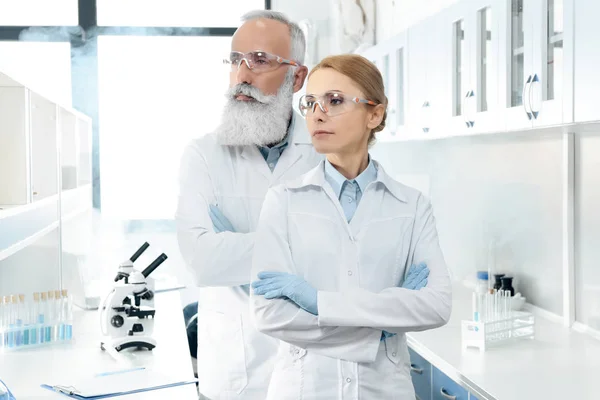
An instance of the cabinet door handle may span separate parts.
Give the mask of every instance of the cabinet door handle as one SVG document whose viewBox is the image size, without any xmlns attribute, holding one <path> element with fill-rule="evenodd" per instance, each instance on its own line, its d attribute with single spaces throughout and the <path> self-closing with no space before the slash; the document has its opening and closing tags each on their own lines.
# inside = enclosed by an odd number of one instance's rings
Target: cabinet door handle
<svg viewBox="0 0 600 400">
<path fill-rule="evenodd" d="M 449 400 L 457 400 L 457 396 L 453 396 L 447 393 L 443 386 L 440 390 L 440 394 L 445 398 Z"/>
<path fill-rule="evenodd" d="M 528 90 L 532 81 L 532 75 L 529 75 L 523 88 L 522 95 L 522 101 L 523 107 L 526 113 L 529 120 L 530 120 L 534 117 L 533 116 L 531 112 L 531 105 L 529 101 L 529 96 L 525 96 L 531 94 Z"/>
<path fill-rule="evenodd" d="M 423 370 L 422 368 L 418 368 L 418 366 L 414 364 L 411 364 L 410 366 L 411 372 L 414 372 L 418 374 L 423 374 Z"/>
<path fill-rule="evenodd" d="M 531 81 L 529 91 L 529 102 L 532 116 L 536 120 L 539 114 L 539 107 L 534 110 L 534 106 L 532 98 L 532 94 L 534 89 L 534 84 L 537 91 L 540 84 L 540 80 L 537 74 L 534 74 Z"/>
</svg>

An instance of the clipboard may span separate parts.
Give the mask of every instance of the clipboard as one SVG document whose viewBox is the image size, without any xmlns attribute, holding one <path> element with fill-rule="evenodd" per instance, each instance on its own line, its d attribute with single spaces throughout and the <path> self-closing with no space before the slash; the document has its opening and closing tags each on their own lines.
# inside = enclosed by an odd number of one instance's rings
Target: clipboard
<svg viewBox="0 0 600 400">
<path fill-rule="evenodd" d="M 180 380 L 150 371 L 141 368 L 117 372 L 100 374 L 82 381 L 78 383 L 69 385 L 57 385 L 41 384 L 42 388 L 58 393 L 71 398 L 82 400 L 89 400 L 102 399 L 158 390 L 191 384 L 195 384 L 197 379 Z"/>
</svg>

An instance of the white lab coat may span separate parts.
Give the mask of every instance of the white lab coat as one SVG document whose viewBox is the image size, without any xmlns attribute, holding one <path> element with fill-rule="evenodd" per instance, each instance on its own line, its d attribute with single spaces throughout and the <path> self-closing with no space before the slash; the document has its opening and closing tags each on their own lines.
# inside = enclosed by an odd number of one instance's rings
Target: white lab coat
<svg viewBox="0 0 600 400">
<path fill-rule="evenodd" d="M 347 223 L 341 206 L 324 177 L 324 162 L 303 177 L 271 189 L 266 197 L 258 228 L 252 270 L 254 281 L 259 271 L 283 271 L 301 276 L 318 290 L 318 317 L 303 310 L 287 299 L 266 300 L 263 296 L 251 295 L 252 314 L 258 330 L 281 340 L 278 356 L 267 399 L 274 400 L 299 399 L 328 399 L 353 400 L 390 399 L 413 400 L 415 396 L 410 375 L 410 365 L 405 333 L 439 327 L 448 321 L 451 311 L 451 284 L 448 270 L 440 248 L 431 205 L 418 191 L 396 182 L 376 163 L 378 169 L 377 180 L 368 185 L 351 222 Z M 408 267 L 417 262 L 426 262 L 430 270 L 427 288 L 416 291 L 400 288 Z M 380 342 L 383 329 L 398 335 Z"/>
<path fill-rule="evenodd" d="M 198 374 L 201 393 L 213 400 L 222 399 L 264 399 L 278 346 L 277 340 L 257 332 L 249 318 L 249 295 L 240 285 L 249 284 L 256 228 L 264 199 L 269 186 L 300 176 L 318 164 L 322 157 L 314 151 L 304 121 L 294 115 L 290 131 L 289 143 L 272 173 L 256 146 L 223 146 L 217 143 L 216 135 L 210 134 L 193 141 L 186 147 L 182 160 L 180 178 L 180 191 L 176 216 L 179 245 L 186 264 L 195 274 L 199 291 L 198 334 Z M 233 225 L 236 232 L 215 233 L 208 212 L 210 204 L 216 204 Z"/>
</svg>

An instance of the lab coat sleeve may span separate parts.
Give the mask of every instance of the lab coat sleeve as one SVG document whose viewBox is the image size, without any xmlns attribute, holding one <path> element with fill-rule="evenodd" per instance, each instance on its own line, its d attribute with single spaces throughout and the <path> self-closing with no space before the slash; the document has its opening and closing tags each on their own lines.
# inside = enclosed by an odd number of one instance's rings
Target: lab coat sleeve
<svg viewBox="0 0 600 400">
<path fill-rule="evenodd" d="M 425 262 L 430 270 L 427 286 L 417 291 L 398 287 L 386 288 L 377 294 L 360 288 L 355 290 L 342 293 L 326 292 L 318 292 L 319 325 L 323 327 L 332 326 L 351 326 L 374 327 L 397 333 L 412 331 L 420 331 L 439 327 L 447 323 L 450 317 L 452 298 L 450 276 L 439 243 L 435 220 L 430 202 L 420 195 L 416 207 L 415 223 L 413 228 L 409 258 L 412 263 Z"/>
<path fill-rule="evenodd" d="M 261 296 L 254 295 L 251 290 L 250 300 L 251 316 L 255 325 L 260 332 L 294 345 L 328 357 L 356 362 L 374 362 L 379 348 L 382 331 L 370 328 L 326 327 L 319 327 L 317 317 L 305 311 L 287 299 L 274 299 L 268 300 Z M 302 271 L 296 270 L 292 258 L 288 240 L 287 192 L 281 185 L 269 190 L 263 205 L 257 232 L 257 237 L 253 259 L 252 278 L 257 281 L 257 274 L 262 271 L 281 271 L 302 276 Z"/>
<path fill-rule="evenodd" d="M 192 143 L 186 147 L 183 154 L 180 169 L 178 202 L 176 214 L 177 234 L 179 247 L 187 267 L 191 269 L 196 278 L 197 286 L 237 286 L 249 283 L 253 247 L 254 243 L 254 233 L 241 233 L 229 232 L 215 233 L 209 213 L 209 204 L 216 204 L 216 199 L 211 178 L 218 178 L 210 176 L 206 160 L 200 148 L 197 144 Z"/>
</svg>

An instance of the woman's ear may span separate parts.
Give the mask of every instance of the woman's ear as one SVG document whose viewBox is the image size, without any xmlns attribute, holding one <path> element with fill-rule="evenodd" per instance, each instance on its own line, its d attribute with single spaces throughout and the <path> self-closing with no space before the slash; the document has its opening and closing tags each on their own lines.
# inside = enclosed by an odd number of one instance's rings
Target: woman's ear
<svg viewBox="0 0 600 400">
<path fill-rule="evenodd" d="M 374 129 L 380 125 L 383 120 L 385 113 L 386 107 L 382 104 L 380 104 L 376 106 L 373 106 L 371 111 L 369 114 L 369 119 L 367 127 L 370 129 Z"/>
</svg>

